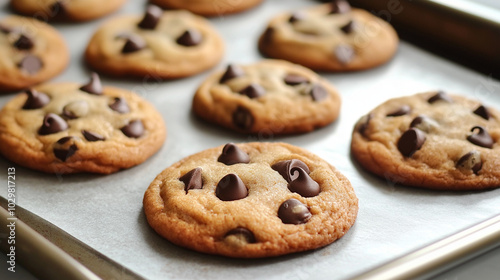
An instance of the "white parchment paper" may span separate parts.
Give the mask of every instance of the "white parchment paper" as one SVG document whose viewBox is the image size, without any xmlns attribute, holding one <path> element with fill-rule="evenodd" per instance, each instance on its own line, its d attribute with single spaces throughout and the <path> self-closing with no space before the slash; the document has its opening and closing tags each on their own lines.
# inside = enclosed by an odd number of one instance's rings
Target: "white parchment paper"
<svg viewBox="0 0 500 280">
<path fill-rule="evenodd" d="M 372 70 L 343 74 L 321 74 L 339 88 L 342 98 L 341 117 L 332 125 L 308 134 L 276 138 L 239 135 L 201 122 L 190 113 L 191 100 L 196 88 L 209 73 L 203 73 L 194 77 L 168 82 L 103 80 L 104 85 L 118 86 L 135 91 L 156 105 L 167 123 L 168 135 L 163 148 L 154 156 L 139 166 L 106 176 L 87 174 L 56 176 L 29 170 L 16 165 L 0 157 L 0 169 L 1 195 L 6 195 L 7 168 L 15 166 L 18 204 L 43 217 L 109 257 L 149 279 L 344 279 L 409 252 L 490 217 L 500 212 L 500 189 L 480 192 L 437 192 L 394 185 L 365 172 L 351 158 L 349 150 L 352 129 L 357 119 L 388 98 L 436 89 L 440 89 L 478 99 L 486 105 L 500 108 L 500 83 L 487 76 L 478 74 L 401 41 L 399 50 L 395 58 L 386 65 Z M 258 260 L 238 260 L 201 254 L 177 247 L 157 235 L 148 225 L 142 210 L 142 199 L 144 192 L 155 176 L 165 168 L 184 157 L 202 150 L 229 142 L 244 142 L 249 141 L 283 141 L 306 148 L 322 157 L 335 166 L 349 178 L 359 198 L 360 211 L 355 225 L 343 238 L 324 248 L 309 252 Z M 223 62 L 215 68 L 222 69 L 230 62 L 250 63 L 261 59 L 256 47 L 256 40 L 265 27 L 267 20 L 279 12 L 319 4 L 315 1 L 297 0 L 268 0 L 256 8 L 242 14 L 212 18 L 211 21 L 224 37 L 227 49 Z M 91 35 L 109 17 L 88 23 L 76 24 L 54 24 L 63 34 L 71 49 L 71 66 L 54 81 L 87 82 L 88 72 L 83 63 L 82 54 Z M 129 1 L 117 14 L 143 13 L 146 1 Z M 0 105 L 4 105 L 14 94 L 0 96 Z M 10 12 L 5 4 L 1 4 L 0 17 Z"/>
</svg>

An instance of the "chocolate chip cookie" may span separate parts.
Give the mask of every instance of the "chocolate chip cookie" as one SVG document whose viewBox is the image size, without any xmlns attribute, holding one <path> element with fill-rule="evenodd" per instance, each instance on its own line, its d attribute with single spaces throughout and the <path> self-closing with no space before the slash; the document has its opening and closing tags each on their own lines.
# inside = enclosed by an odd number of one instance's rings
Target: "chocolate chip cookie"
<svg viewBox="0 0 500 280">
<path fill-rule="evenodd" d="M 94 73 L 87 84 L 68 83 L 44 84 L 20 94 L 7 103 L 0 113 L 0 153 L 5 157 L 20 165 L 45 172 L 58 174 L 83 172 L 110 173 L 139 164 L 155 153 L 162 145 L 166 136 L 166 129 L 161 116 L 152 105 L 135 94 L 123 89 L 102 86 L 98 76 Z"/>
<path fill-rule="evenodd" d="M 263 1 L 261 0 L 248 0 L 244 1 L 226 0 L 158 0 L 151 0 L 150 2 L 164 8 L 169 9 L 183 9 L 191 11 L 191 12 L 205 16 L 220 16 L 226 14 L 238 13 L 251 8 L 257 5 Z"/>
<path fill-rule="evenodd" d="M 180 78 L 196 74 L 212 67 L 217 64 L 222 57 L 224 50 L 224 44 L 221 38 L 208 21 L 187 11 L 164 11 L 156 6 L 149 6 L 144 16 L 121 16 L 113 19 L 106 23 L 94 34 L 87 47 L 85 55 L 87 64 L 97 71 L 112 76 L 123 77 L 125 76 L 156 80 Z"/>
<path fill-rule="evenodd" d="M 65 21 L 80 22 L 95 19 L 111 13 L 121 7 L 126 1 L 124 0 L 108 0 L 104 1 L 100 0 L 11 0 L 10 2 L 11 6 L 15 11 L 24 15 L 31 16 L 37 19 L 45 22 L 54 20 L 59 21 Z"/>
<path fill-rule="evenodd" d="M 146 191 L 143 203 L 147 219 L 152 228 L 159 234 L 175 244 L 201 252 L 241 258 L 254 258 L 275 256 L 318 248 L 329 244 L 343 236 L 355 222 L 358 209 L 358 200 L 348 179 L 332 166 L 317 156 L 301 148 L 284 143 L 254 143 L 236 144 L 230 143 L 223 146 L 209 149 L 183 159 L 169 167 L 159 174 Z"/>
<path fill-rule="evenodd" d="M 59 33 L 52 27 L 44 23 L 34 19 L 17 16 L 10 16 L 0 20 L 0 92 L 10 92 L 20 90 L 48 80 L 57 75 L 65 69 L 69 61 L 69 52 L 63 39 Z"/>
<path fill-rule="evenodd" d="M 395 54 L 398 44 L 398 37 L 395 31 L 388 23 L 364 10 L 351 8 L 348 2 L 343 0 L 338 0 L 329 3 L 290 13 L 284 13 L 273 18 L 259 40 L 259 49 L 264 55 L 274 58 L 283 59 L 300 64 L 315 70 L 326 71 L 346 71 L 361 70 L 374 67 L 386 62 Z"/>
<path fill-rule="evenodd" d="M 359 120 L 353 131 L 351 147 L 352 154 L 363 167 L 381 177 L 393 182 L 411 186 L 441 190 L 481 190 L 500 186 L 500 113 L 486 104 L 461 96 L 438 91 L 391 99 L 376 108 Z"/>
<path fill-rule="evenodd" d="M 273 135 L 308 132 L 331 123 L 338 117 L 340 109 L 340 97 L 335 88 L 314 72 L 302 66 L 279 60 L 265 60 L 251 65 L 243 65 L 231 64 L 223 71 L 216 72 L 206 79 L 198 89 L 194 97 L 192 106 L 193 110 L 197 115 L 206 120 L 242 133 Z"/>
</svg>

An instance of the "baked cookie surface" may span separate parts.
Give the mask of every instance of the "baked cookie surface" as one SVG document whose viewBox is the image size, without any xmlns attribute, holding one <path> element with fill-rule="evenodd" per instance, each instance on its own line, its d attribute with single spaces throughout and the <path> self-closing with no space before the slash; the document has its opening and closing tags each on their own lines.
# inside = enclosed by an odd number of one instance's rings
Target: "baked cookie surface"
<svg viewBox="0 0 500 280">
<path fill-rule="evenodd" d="M 207 16 L 220 16 L 226 14 L 238 13 L 251 8 L 261 3 L 263 0 L 249 0 L 245 1 L 223 0 L 155 0 L 151 0 L 150 2 L 164 8 L 169 9 L 185 9 L 190 11 L 196 14 Z"/>
<path fill-rule="evenodd" d="M 162 117 L 151 104 L 135 94 L 126 90 L 110 87 L 102 87 L 98 76 L 94 74 L 90 82 L 86 85 L 70 83 L 44 84 L 13 97 L 0 112 L 0 153 L 8 159 L 22 166 L 45 172 L 58 174 L 83 172 L 110 173 L 142 163 L 162 146 L 166 136 L 166 129 Z"/>
<path fill-rule="evenodd" d="M 159 80 L 180 78 L 193 75 L 211 68 L 219 62 L 224 52 L 224 44 L 220 36 L 208 21 L 187 11 L 164 11 L 155 6 L 149 6 L 144 16 L 122 16 L 114 18 L 105 24 L 93 35 L 86 49 L 85 58 L 88 65 L 97 71 L 110 76 L 146 78 Z"/>
<path fill-rule="evenodd" d="M 46 81 L 62 72 L 66 67 L 69 61 L 69 52 L 65 42 L 57 30 L 47 24 L 34 19 L 17 16 L 10 16 L 0 20 L 0 92 L 10 92 L 24 89 L 33 85 Z"/>
<path fill-rule="evenodd" d="M 145 193 L 143 204 L 147 219 L 152 228 L 159 234 L 175 244 L 201 252 L 243 258 L 269 257 L 313 249 L 328 245 L 344 235 L 355 222 L 358 209 L 358 200 L 348 179 L 332 166 L 317 156 L 301 148 L 284 143 L 256 143 L 234 144 L 230 143 L 223 146 L 209 149 L 183 159 L 161 172 L 151 184 Z"/>
<path fill-rule="evenodd" d="M 389 100 L 376 108 L 357 122 L 352 135 L 351 151 L 358 162 L 366 169 L 379 176 L 400 184 L 439 190 L 477 190 L 500 187 L 500 112 L 479 102 L 462 96 L 450 94 L 441 91 L 423 93 Z"/>
<path fill-rule="evenodd" d="M 126 1 L 124 0 L 108 0 L 104 1 L 100 0 L 11 0 L 10 3 L 11 7 L 17 12 L 28 16 L 32 16 L 39 20 L 46 21 L 58 20 L 63 21 L 73 21 L 77 22 L 86 21 L 101 17 L 114 11 L 121 7 Z"/>
<path fill-rule="evenodd" d="M 263 54 L 272 58 L 283 59 L 303 65 L 314 70 L 327 71 L 346 71 L 361 70 L 374 67 L 387 62 L 396 53 L 399 39 L 395 31 L 388 23 L 364 10 L 351 8 L 347 1 L 334 1 L 333 3 L 325 4 L 290 13 L 284 13 L 277 16 L 270 21 L 267 28 L 260 38 L 258 45 L 260 50 Z"/>
<path fill-rule="evenodd" d="M 198 89 L 193 99 L 192 109 L 197 115 L 208 121 L 239 132 L 254 134 L 258 133 L 273 135 L 308 132 L 328 124 L 336 120 L 339 114 L 341 104 L 340 97 L 335 88 L 314 72 L 302 66 L 279 60 L 265 60 L 249 65 L 229 65 L 225 71 L 216 72 L 206 79 Z"/>
</svg>

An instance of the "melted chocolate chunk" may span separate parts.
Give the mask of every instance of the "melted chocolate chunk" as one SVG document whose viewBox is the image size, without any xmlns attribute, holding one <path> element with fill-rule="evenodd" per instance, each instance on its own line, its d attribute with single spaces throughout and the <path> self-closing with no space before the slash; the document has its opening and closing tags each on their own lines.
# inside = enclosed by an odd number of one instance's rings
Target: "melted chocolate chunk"
<svg viewBox="0 0 500 280">
<path fill-rule="evenodd" d="M 416 128 L 410 128 L 401 136 L 397 144 L 398 149 L 404 157 L 411 157 L 416 151 L 420 149 L 425 142 L 426 138 L 425 133 L 420 130 Z"/>
<path fill-rule="evenodd" d="M 127 137 L 133 138 L 137 138 L 141 137 L 144 133 L 145 129 L 141 120 L 133 120 L 126 125 L 120 129 Z"/>
<path fill-rule="evenodd" d="M 129 35 L 127 39 L 121 52 L 125 54 L 136 52 L 141 50 L 145 48 L 146 46 L 146 42 L 140 37 L 136 35 Z"/>
<path fill-rule="evenodd" d="M 358 129 L 359 133 L 365 136 L 365 134 L 364 134 L 366 130 L 369 125 L 370 121 L 373 117 L 372 113 L 369 113 L 361 118 L 358 122 Z"/>
<path fill-rule="evenodd" d="M 347 34 L 351 34 L 354 30 L 356 26 L 356 23 L 352 20 L 350 20 L 347 24 L 339 28 L 343 31 L 343 33 Z"/>
<path fill-rule="evenodd" d="M 240 93 L 245 95 L 249 97 L 250 98 L 258 98 L 264 95 L 265 95 L 266 91 L 263 87 L 258 84 L 254 83 L 251 84 L 239 92 Z"/>
<path fill-rule="evenodd" d="M 317 84 L 313 86 L 310 92 L 310 95 L 314 101 L 318 102 L 326 98 L 328 94 L 326 89 L 322 86 L 319 84 Z"/>
<path fill-rule="evenodd" d="M 493 140 L 487 131 L 483 127 L 479 126 L 476 126 L 471 129 L 472 134 L 467 137 L 467 140 L 472 143 L 479 146 L 492 149 L 493 145 Z"/>
<path fill-rule="evenodd" d="M 249 110 L 243 107 L 239 106 L 238 106 L 236 110 L 233 113 L 232 118 L 234 125 L 238 128 L 242 130 L 248 130 L 252 127 L 254 122 L 254 118 Z"/>
<path fill-rule="evenodd" d="M 63 117 L 67 118 L 68 119 L 74 119 L 82 117 L 84 117 L 88 114 L 89 110 L 89 106 L 87 102 L 82 100 L 78 100 L 80 101 L 74 101 L 64 106 L 63 109 L 62 113 Z"/>
<path fill-rule="evenodd" d="M 105 137 L 99 134 L 87 130 L 83 130 L 81 131 L 84 137 L 87 141 L 93 142 L 100 141 L 104 141 L 105 139 Z"/>
<path fill-rule="evenodd" d="M 182 176 L 178 179 L 181 181 L 185 184 L 185 187 L 186 195 L 190 189 L 201 189 L 203 188 L 202 173 L 202 169 L 198 167 L 198 168 L 193 169 Z"/>
<path fill-rule="evenodd" d="M 226 238 L 230 236 L 234 236 L 243 241 L 246 243 L 256 243 L 256 239 L 253 233 L 249 230 L 245 228 L 241 227 L 238 227 L 229 231 L 225 234 L 224 238 Z"/>
<path fill-rule="evenodd" d="M 240 178 L 236 174 L 232 174 L 232 173 L 225 176 L 221 179 L 217 185 L 216 190 L 216 196 L 223 201 L 232 201 L 242 199 L 248 196 L 248 190 Z"/>
<path fill-rule="evenodd" d="M 23 58 L 18 65 L 18 67 L 26 72 L 31 75 L 36 74 L 43 66 L 41 59 L 34 55 L 29 54 Z"/>
<path fill-rule="evenodd" d="M 439 125 L 435 120 L 428 117 L 424 115 L 418 115 L 418 116 L 414 118 L 410 124 L 410 128 L 411 127 L 419 128 L 418 129 L 427 133 L 431 132 L 434 128 L 435 129 L 439 127 Z"/>
<path fill-rule="evenodd" d="M 64 5 L 63 1 L 57 1 L 49 7 L 49 11 L 52 13 L 50 15 L 54 17 L 55 16 L 64 14 L 66 11 L 65 5 Z"/>
<path fill-rule="evenodd" d="M 293 160 L 287 160 L 278 162 L 272 165 L 271 168 L 276 171 L 289 183 L 296 179 L 299 175 L 299 173 L 297 172 L 292 172 L 292 169 L 296 168 L 300 168 L 306 172 L 309 175 L 310 171 L 308 167 L 305 163 L 301 161 L 296 159 L 291 159 Z"/>
<path fill-rule="evenodd" d="M 456 166 L 457 169 L 465 171 L 471 170 L 476 174 L 480 171 L 482 167 L 482 163 L 481 156 L 479 152 L 475 150 L 474 150 L 470 152 L 469 152 L 464 155 L 457 161 Z"/>
<path fill-rule="evenodd" d="M 75 153 L 78 149 L 77 144 L 76 144 L 78 140 L 76 137 L 71 136 L 67 136 L 60 139 L 55 143 L 54 142 L 53 152 L 56 158 L 57 158 L 64 162 L 73 155 L 75 154 Z"/>
<path fill-rule="evenodd" d="M 90 81 L 85 85 L 84 85 L 79 89 L 81 90 L 88 93 L 98 95 L 102 95 L 103 93 L 103 88 L 98 74 L 94 72 L 90 74 L 92 75 L 91 76 Z"/>
<path fill-rule="evenodd" d="M 320 188 L 319 184 L 312 179 L 305 170 L 299 167 L 293 167 L 291 172 L 295 178 L 288 185 L 288 189 L 293 192 L 295 192 L 304 197 L 314 197 L 320 193 Z"/>
<path fill-rule="evenodd" d="M 177 44 L 188 47 L 199 45 L 202 41 L 202 37 L 201 33 L 196 30 L 192 29 L 188 29 L 176 40 Z"/>
<path fill-rule="evenodd" d="M 288 21 L 291 23 L 293 23 L 299 21 L 300 21 L 306 18 L 305 14 L 300 12 L 296 12 L 294 13 L 290 16 L 290 17 Z"/>
<path fill-rule="evenodd" d="M 340 44 L 335 48 L 334 53 L 337 59 L 340 63 L 345 65 L 346 64 L 353 60 L 355 53 L 353 48 L 349 45 L 344 44 Z"/>
<path fill-rule="evenodd" d="M 242 76 L 245 74 L 243 69 L 237 65 L 229 64 L 225 72 L 221 78 L 219 82 L 221 83 L 225 83 L 225 82 L 234 78 Z"/>
<path fill-rule="evenodd" d="M 25 109 L 38 109 L 43 107 L 50 102 L 50 98 L 46 94 L 33 89 L 29 89 L 31 90 L 25 91 L 28 96 L 28 97 L 25 103 L 22 108 Z"/>
<path fill-rule="evenodd" d="M 223 148 L 221 155 L 218 157 L 218 161 L 227 165 L 231 165 L 241 163 L 247 163 L 251 160 L 248 154 L 239 148 L 239 147 L 232 143 L 227 143 Z"/>
<path fill-rule="evenodd" d="M 330 14 L 342 14 L 350 12 L 351 8 L 350 4 L 347 1 L 343 0 L 334 0 L 331 4 L 331 9 Z"/>
<path fill-rule="evenodd" d="M 312 216 L 307 206 L 302 203 L 298 200 L 293 198 L 287 200 L 281 204 L 278 210 L 278 216 L 282 221 L 283 223 L 288 224 L 303 224 L 307 222 Z"/>
<path fill-rule="evenodd" d="M 276 30 L 272 27 L 268 27 L 264 32 L 263 36 L 262 34 L 262 39 L 263 43 L 267 44 L 271 44 L 272 43 L 275 31 Z"/>
<path fill-rule="evenodd" d="M 489 120 L 490 116 L 491 116 L 488 110 L 485 106 L 481 105 L 475 110 L 474 109 L 474 114 L 480 116 L 486 120 Z"/>
<path fill-rule="evenodd" d="M 428 103 L 434 103 L 438 101 L 443 101 L 449 103 L 453 103 L 453 101 L 445 92 L 441 91 L 438 92 L 438 93 L 428 99 Z"/>
<path fill-rule="evenodd" d="M 33 48 L 34 46 L 34 42 L 28 37 L 22 34 L 20 36 L 16 42 L 14 42 L 14 47 L 20 50 L 28 50 Z"/>
<path fill-rule="evenodd" d="M 153 5 L 149 5 L 143 18 L 139 24 L 138 25 L 139 28 L 152 30 L 155 29 L 163 13 L 163 10 L 157 6 Z"/>
<path fill-rule="evenodd" d="M 68 125 L 64 119 L 57 115 L 52 113 L 48 113 L 44 118 L 42 125 L 39 130 L 38 133 L 41 135 L 47 135 L 57 133 L 65 130 L 68 129 Z"/>
<path fill-rule="evenodd" d="M 410 106 L 406 105 L 404 105 L 402 106 L 396 110 L 392 112 L 387 114 L 386 116 L 389 117 L 393 117 L 402 116 L 410 113 L 411 109 Z"/>
<path fill-rule="evenodd" d="M 123 113 L 122 114 L 130 112 L 130 109 L 125 99 L 120 97 L 116 97 L 113 102 L 109 106 L 111 109 L 119 113 Z"/>
<path fill-rule="evenodd" d="M 299 75 L 293 74 L 288 74 L 284 79 L 285 84 L 292 86 L 298 85 L 304 83 L 308 83 L 309 81 L 307 78 Z"/>
</svg>

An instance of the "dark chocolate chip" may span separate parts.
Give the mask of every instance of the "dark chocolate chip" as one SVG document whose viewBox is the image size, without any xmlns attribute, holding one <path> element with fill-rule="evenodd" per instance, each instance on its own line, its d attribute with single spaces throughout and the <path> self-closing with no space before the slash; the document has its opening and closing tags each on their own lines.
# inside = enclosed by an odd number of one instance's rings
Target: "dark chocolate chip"
<svg viewBox="0 0 500 280">
<path fill-rule="evenodd" d="M 480 126 L 474 126 L 471 130 L 472 134 L 467 137 L 467 140 L 472 143 L 479 146 L 492 149 L 493 145 L 493 140 L 489 134 L 486 130 L 486 129 Z"/>
<path fill-rule="evenodd" d="M 276 30 L 272 27 L 268 27 L 264 32 L 263 36 L 262 34 L 262 39 L 263 43 L 268 44 L 272 43 L 275 31 Z"/>
<path fill-rule="evenodd" d="M 198 167 L 198 168 L 193 169 L 182 176 L 178 179 L 181 181 L 185 184 L 185 190 L 187 194 L 189 190 L 194 189 L 202 189 L 203 187 L 202 174 L 202 169 Z"/>
<path fill-rule="evenodd" d="M 67 118 L 68 119 L 74 119 L 82 117 L 84 117 L 88 114 L 89 110 L 89 106 L 87 102 L 82 100 L 78 100 L 80 101 L 74 101 L 64 106 L 63 109 L 62 113 L 63 117 Z"/>
<path fill-rule="evenodd" d="M 475 110 L 474 109 L 474 114 L 478 115 L 487 120 L 489 120 L 490 116 L 491 116 L 488 110 L 485 106 L 481 105 Z"/>
<path fill-rule="evenodd" d="M 220 83 L 224 83 L 229 80 L 242 76 L 245 74 L 243 69 L 237 65 L 229 64 L 225 72 L 221 78 L 220 81 Z"/>
<path fill-rule="evenodd" d="M 347 1 L 343 0 L 334 0 L 333 2 L 332 0 L 330 14 L 342 14 L 350 12 L 351 8 L 350 4 Z"/>
<path fill-rule="evenodd" d="M 302 203 L 298 200 L 293 198 L 287 200 L 281 204 L 278 210 L 278 216 L 282 221 L 283 223 L 288 224 L 303 224 L 307 222 L 312 216 L 307 206 Z"/>
<path fill-rule="evenodd" d="M 62 2 L 64 1 L 57 1 L 49 7 L 50 13 L 51 11 L 51 16 L 56 16 L 62 14 L 64 14 L 66 11 L 65 4 Z"/>
<path fill-rule="evenodd" d="M 178 38 L 176 42 L 180 45 L 189 47 L 199 45 L 202 41 L 202 37 L 201 33 L 196 30 L 192 29 L 188 29 L 179 37 Z"/>
<path fill-rule="evenodd" d="M 34 46 L 34 42 L 28 37 L 22 34 L 21 34 L 19 38 L 14 43 L 14 47 L 20 50 L 28 50 L 33 48 Z"/>
<path fill-rule="evenodd" d="M 334 53 L 338 61 L 342 64 L 347 64 L 351 61 L 353 60 L 355 54 L 354 50 L 350 45 L 344 44 L 340 44 L 335 48 Z"/>
<path fill-rule="evenodd" d="M 309 81 L 307 78 L 300 75 L 293 74 L 289 74 L 284 78 L 284 82 L 288 85 L 293 86 L 298 85 L 304 83 L 308 83 Z"/>
<path fill-rule="evenodd" d="M 218 158 L 218 161 L 227 165 L 231 165 L 241 163 L 247 163 L 251 160 L 248 154 L 239 148 L 239 147 L 232 143 L 228 143 L 223 147 L 222 152 Z"/>
<path fill-rule="evenodd" d="M 41 59 L 34 55 L 29 54 L 23 58 L 18 65 L 19 68 L 32 75 L 37 73 L 43 66 Z"/>
<path fill-rule="evenodd" d="M 479 152 L 475 150 L 474 150 L 470 152 L 469 152 L 464 155 L 457 161 L 456 166 L 457 169 L 465 171 L 471 170 L 476 174 L 480 171 L 482 167 L 482 163 L 481 156 Z"/>
<path fill-rule="evenodd" d="M 418 116 L 414 118 L 410 124 L 410 127 L 414 127 L 419 129 L 420 130 L 425 132 L 428 133 L 433 129 L 439 127 L 439 124 L 433 119 L 424 115 L 418 115 Z"/>
<path fill-rule="evenodd" d="M 130 112 L 130 109 L 125 99 L 120 97 L 116 97 L 113 102 L 109 106 L 111 109 L 119 113 L 123 113 L 122 114 Z"/>
<path fill-rule="evenodd" d="M 45 115 L 42 125 L 39 130 L 38 133 L 41 135 L 47 135 L 57 133 L 65 130 L 68 129 L 68 125 L 64 119 L 57 115 L 52 113 L 49 113 Z"/>
<path fill-rule="evenodd" d="M 92 75 L 91 76 L 90 81 L 85 85 L 84 85 L 79 89 L 81 90 L 88 93 L 98 95 L 102 95 L 103 93 L 103 88 L 98 74 L 94 72 L 90 74 Z"/>
<path fill-rule="evenodd" d="M 294 13 L 290 16 L 290 17 L 288 21 L 291 23 L 293 23 L 299 21 L 300 21 L 306 18 L 305 14 L 300 12 L 296 12 Z"/>
<path fill-rule="evenodd" d="M 292 192 L 295 192 L 304 197 L 314 197 L 320 193 L 320 187 L 318 183 L 311 178 L 305 170 L 299 167 L 295 167 L 291 169 L 292 176 L 295 177 L 288 185 L 288 189 Z"/>
<path fill-rule="evenodd" d="M 251 83 L 251 84 L 239 92 L 240 93 L 245 95 L 252 99 L 254 98 L 258 98 L 264 95 L 265 95 L 266 91 L 261 85 L 255 83 Z"/>
<path fill-rule="evenodd" d="M 72 136 L 67 136 L 58 140 L 54 145 L 53 152 L 56 158 L 57 158 L 64 162 L 73 155 L 75 154 L 75 153 L 78 149 L 78 147 L 76 143 L 78 139 Z"/>
<path fill-rule="evenodd" d="M 153 5 L 149 5 L 143 18 L 139 24 L 137 26 L 143 29 L 148 29 L 152 30 L 155 29 L 163 13 L 163 10 L 157 6 Z"/>
<path fill-rule="evenodd" d="M 307 174 L 311 173 L 307 165 L 303 162 L 297 159 L 293 159 L 291 160 L 287 160 L 278 162 L 272 165 L 271 168 L 276 171 L 289 183 L 297 178 L 299 174 L 297 173 L 293 173 L 292 170 L 294 168 L 299 168 L 303 169 Z"/>
<path fill-rule="evenodd" d="M 125 135 L 131 138 L 137 138 L 141 137 L 144 133 L 145 129 L 141 120 L 133 120 L 126 125 L 120 129 Z"/>
<path fill-rule="evenodd" d="M 365 132 L 368 127 L 370 122 L 373 117 L 374 116 L 370 113 L 360 118 L 360 120 L 358 122 L 358 132 L 363 135 L 365 135 Z"/>
<path fill-rule="evenodd" d="M 235 236 L 242 240 L 244 240 L 245 243 L 256 243 L 256 239 L 253 233 L 249 230 L 245 228 L 242 227 L 238 227 L 229 231 L 225 234 L 224 238 L 226 238 L 229 236 Z"/>
<path fill-rule="evenodd" d="M 393 117 L 402 116 L 407 114 L 410 113 L 411 109 L 410 106 L 406 105 L 404 105 L 402 106 L 396 110 L 392 112 L 387 114 L 386 116 L 389 117 Z"/>
<path fill-rule="evenodd" d="M 246 187 L 240 178 L 235 174 L 232 173 L 225 176 L 221 179 L 217 185 L 216 190 L 216 196 L 220 199 L 224 201 L 232 201 L 242 199 L 248 196 L 248 191 Z"/>
<path fill-rule="evenodd" d="M 310 92 L 310 96 L 311 96 L 313 100 L 317 102 L 322 100 L 326 98 L 328 94 L 326 89 L 322 86 L 319 84 L 317 84 L 313 86 Z"/>
<path fill-rule="evenodd" d="M 238 128 L 242 130 L 248 130 L 253 126 L 254 120 L 254 119 L 250 111 L 244 107 L 238 106 L 236 110 L 233 113 L 232 118 L 234 125 Z"/>
<path fill-rule="evenodd" d="M 84 137 L 87 141 L 93 142 L 100 141 L 104 141 L 105 139 L 105 137 L 99 134 L 87 130 L 83 130 L 81 131 Z"/>
<path fill-rule="evenodd" d="M 397 147 L 403 156 L 407 157 L 411 157 L 416 151 L 420 149 L 425 142 L 426 138 L 425 133 L 420 130 L 416 128 L 411 128 L 404 132 L 398 141 Z"/>
<path fill-rule="evenodd" d="M 438 101 L 442 101 L 446 102 L 451 103 L 453 102 L 451 98 L 444 92 L 443 91 L 439 91 L 439 92 L 428 99 L 428 103 L 434 103 Z"/>
<path fill-rule="evenodd" d="M 356 23 L 352 20 L 350 20 L 347 24 L 339 28 L 343 31 L 343 33 L 347 34 L 351 34 L 354 30 L 356 26 Z"/>
<path fill-rule="evenodd" d="M 43 107 L 50 102 L 50 98 L 46 94 L 33 89 L 31 89 L 25 92 L 28 96 L 28 97 L 22 108 L 25 109 L 38 109 Z"/>
<path fill-rule="evenodd" d="M 136 35 L 129 35 L 127 39 L 122 50 L 122 53 L 126 54 L 135 52 L 140 51 L 140 50 L 145 48 L 146 46 L 146 42 L 140 37 Z"/>
</svg>

